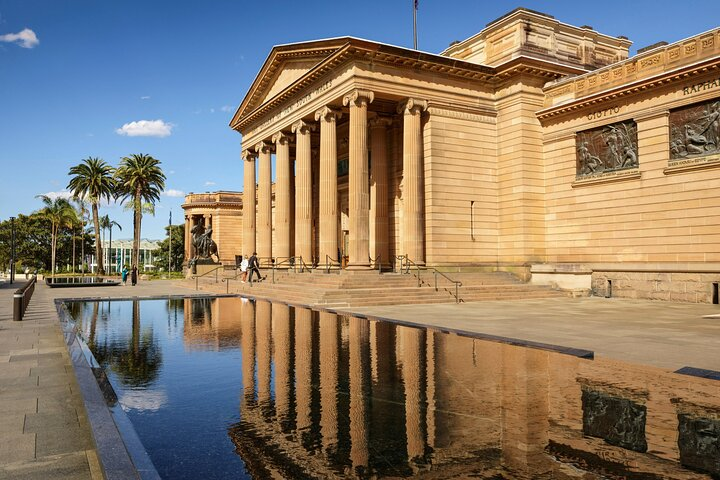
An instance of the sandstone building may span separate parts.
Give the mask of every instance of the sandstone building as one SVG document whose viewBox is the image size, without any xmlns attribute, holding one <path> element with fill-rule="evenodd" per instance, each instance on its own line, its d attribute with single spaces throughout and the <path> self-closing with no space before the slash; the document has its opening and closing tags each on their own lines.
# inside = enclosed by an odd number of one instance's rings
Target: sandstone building
<svg viewBox="0 0 720 480">
<path fill-rule="evenodd" d="M 274 46 L 229 125 L 243 136 L 244 194 L 231 209 L 204 203 L 191 194 L 186 200 L 187 225 L 214 208 L 213 226 L 224 221 L 225 212 L 232 218 L 218 242 L 224 261 L 254 250 L 279 262 L 293 255 L 319 264 L 345 257 L 348 269 L 362 270 L 404 255 L 420 266 L 506 269 L 529 279 L 607 294 L 697 302 L 717 302 L 720 277 L 720 223 L 713 211 L 720 203 L 717 186 L 720 159 L 720 28 L 668 45 L 660 45 L 628 58 L 629 40 L 562 23 L 551 16 L 519 8 L 494 21 L 476 35 L 435 54 L 349 37 Z"/>
</svg>

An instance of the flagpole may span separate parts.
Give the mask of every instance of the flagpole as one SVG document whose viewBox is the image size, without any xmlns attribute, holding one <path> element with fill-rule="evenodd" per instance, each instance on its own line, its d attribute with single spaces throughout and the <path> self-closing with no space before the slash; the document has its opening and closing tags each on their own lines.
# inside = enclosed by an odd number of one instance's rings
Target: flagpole
<svg viewBox="0 0 720 480">
<path fill-rule="evenodd" d="M 414 48 L 416 51 L 418 47 L 417 42 L 417 16 L 418 0 L 413 0 L 413 28 L 414 44 Z"/>
</svg>

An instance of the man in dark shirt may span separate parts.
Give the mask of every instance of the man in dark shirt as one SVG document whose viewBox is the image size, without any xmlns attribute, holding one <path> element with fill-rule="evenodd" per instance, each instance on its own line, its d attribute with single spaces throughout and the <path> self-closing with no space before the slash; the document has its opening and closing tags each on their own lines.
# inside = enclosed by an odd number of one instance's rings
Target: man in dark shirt
<svg viewBox="0 0 720 480">
<path fill-rule="evenodd" d="M 252 282 L 253 277 L 253 273 L 257 273 L 258 280 L 261 280 L 261 276 L 259 268 L 259 263 L 257 257 L 257 253 L 253 252 L 252 256 L 250 257 L 248 266 L 249 276 L 249 281 Z"/>
</svg>

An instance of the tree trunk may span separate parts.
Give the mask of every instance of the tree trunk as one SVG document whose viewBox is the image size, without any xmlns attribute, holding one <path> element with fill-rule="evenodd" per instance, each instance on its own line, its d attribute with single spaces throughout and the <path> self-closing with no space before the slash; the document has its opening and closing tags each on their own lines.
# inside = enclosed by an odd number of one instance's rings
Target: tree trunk
<svg viewBox="0 0 720 480">
<path fill-rule="evenodd" d="M 142 207 L 140 193 L 136 192 L 135 202 L 134 221 L 134 231 L 133 250 L 133 254 L 132 265 L 138 269 L 138 275 L 140 274 L 139 265 L 139 247 L 141 235 Z"/>
<path fill-rule="evenodd" d="M 76 272 L 76 268 L 75 270 L 76 262 L 76 236 L 74 230 L 74 223 L 71 228 L 72 240 L 72 270 L 73 276 Z"/>
<path fill-rule="evenodd" d="M 56 251 L 57 229 L 54 223 L 51 227 L 51 277 L 54 277 L 55 273 L 55 261 Z"/>
<path fill-rule="evenodd" d="M 95 231 L 95 243 L 96 257 L 97 273 L 101 275 L 105 275 L 104 267 L 102 251 L 102 246 L 100 238 L 100 231 L 98 205 L 97 203 L 92 203 L 93 220 Z"/>
</svg>

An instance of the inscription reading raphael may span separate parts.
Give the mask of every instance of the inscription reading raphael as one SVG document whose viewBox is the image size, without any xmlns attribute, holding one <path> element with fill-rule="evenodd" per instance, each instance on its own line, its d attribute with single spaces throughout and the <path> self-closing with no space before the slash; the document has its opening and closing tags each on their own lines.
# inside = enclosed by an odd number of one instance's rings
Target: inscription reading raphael
<svg viewBox="0 0 720 480">
<path fill-rule="evenodd" d="M 577 160 L 576 165 L 576 176 L 579 177 L 638 167 L 637 140 L 637 126 L 633 119 L 579 132 L 576 137 Z"/>
</svg>

